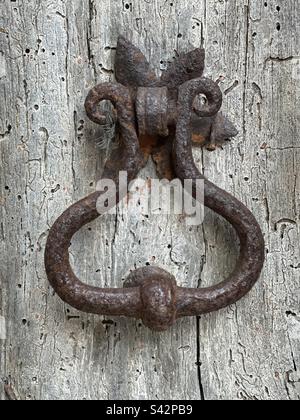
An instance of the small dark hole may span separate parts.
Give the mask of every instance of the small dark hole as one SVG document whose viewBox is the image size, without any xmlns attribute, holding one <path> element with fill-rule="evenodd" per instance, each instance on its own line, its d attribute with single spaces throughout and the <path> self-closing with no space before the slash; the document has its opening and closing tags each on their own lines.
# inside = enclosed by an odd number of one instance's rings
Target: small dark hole
<svg viewBox="0 0 300 420">
<path fill-rule="evenodd" d="M 18 284 L 17 288 L 18 287 L 20 290 L 22 288 L 22 284 Z"/>
<path fill-rule="evenodd" d="M 281 7 L 279 6 L 277 6 L 276 9 L 279 13 L 281 9 Z"/>
<path fill-rule="evenodd" d="M 39 105 L 35 104 L 37 105 L 34 105 L 34 109 L 37 110 L 39 110 Z"/>
<path fill-rule="evenodd" d="M 5 190 L 9 190 L 9 187 L 7 186 L 5 186 Z"/>
<path fill-rule="evenodd" d="M 22 196 L 20 195 L 17 196 L 17 197 L 20 202 L 22 200 Z"/>
<path fill-rule="evenodd" d="M 281 29 L 281 24 L 279 23 L 277 23 L 276 28 L 279 32 Z"/>
<path fill-rule="evenodd" d="M 266 3 L 265 1 L 264 6 L 267 7 L 268 5 L 267 1 Z"/>
<path fill-rule="evenodd" d="M 246 182 L 249 181 L 249 177 L 244 177 L 244 179 Z"/>
<path fill-rule="evenodd" d="M 182 38 L 183 35 L 180 33 L 178 34 L 178 38 Z"/>
<path fill-rule="evenodd" d="M 127 10 L 130 9 L 130 5 L 128 4 L 129 3 L 125 4 L 125 7 Z"/>
<path fill-rule="evenodd" d="M 27 48 L 25 51 L 26 54 L 29 54 L 30 53 L 30 49 Z"/>
<path fill-rule="evenodd" d="M 255 32 L 251 35 L 254 37 L 258 36 L 257 35 L 257 33 Z"/>
<path fill-rule="evenodd" d="M 26 319 L 22 319 L 22 324 L 25 326 L 27 324 L 27 320 Z"/>
</svg>

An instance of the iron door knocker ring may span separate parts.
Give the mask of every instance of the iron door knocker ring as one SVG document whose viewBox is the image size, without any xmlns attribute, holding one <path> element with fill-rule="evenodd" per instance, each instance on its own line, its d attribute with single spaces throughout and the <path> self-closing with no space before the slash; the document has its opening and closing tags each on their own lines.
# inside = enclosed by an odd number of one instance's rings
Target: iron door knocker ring
<svg viewBox="0 0 300 420">
<path fill-rule="evenodd" d="M 68 248 L 72 237 L 79 229 L 99 216 L 96 204 L 101 192 L 97 191 L 73 205 L 61 215 L 50 230 L 45 251 L 45 265 L 49 281 L 61 299 L 78 310 L 94 314 L 133 317 L 143 320 L 145 325 L 156 331 L 163 331 L 172 326 L 176 319 L 185 316 L 194 316 L 218 310 L 236 302 L 249 292 L 260 276 L 264 261 L 264 240 L 260 227 L 251 212 L 238 200 L 206 179 L 198 170 L 192 157 L 192 141 L 206 144 L 211 148 L 216 144 L 236 135 L 236 130 L 226 117 L 219 112 L 222 104 L 222 94 L 217 83 L 203 77 L 205 52 L 201 49 L 197 49 L 176 59 L 163 74 L 161 78 L 157 78 L 142 53 L 124 38 L 119 37 L 116 57 L 116 78 L 119 83 L 104 83 L 93 88 L 88 95 L 85 105 L 88 117 L 97 124 L 104 124 L 106 119 L 97 106 L 102 100 L 110 100 L 115 107 L 122 143 L 106 163 L 103 176 L 118 184 L 119 171 L 127 171 L 129 182 L 135 178 L 147 161 L 148 156 L 152 153 L 160 174 L 172 180 L 176 175 L 181 181 L 203 179 L 205 184 L 204 204 L 229 222 L 237 232 L 240 242 L 240 255 L 234 271 L 226 280 L 215 286 L 199 289 L 178 287 L 175 278 L 167 272 L 157 267 L 140 268 L 131 273 L 122 288 L 106 289 L 89 286 L 81 282 L 75 275 L 70 265 Z M 194 101 L 198 94 L 206 95 L 207 103 L 198 107 Z M 118 200 L 122 199 L 122 193 L 118 190 Z"/>
</svg>

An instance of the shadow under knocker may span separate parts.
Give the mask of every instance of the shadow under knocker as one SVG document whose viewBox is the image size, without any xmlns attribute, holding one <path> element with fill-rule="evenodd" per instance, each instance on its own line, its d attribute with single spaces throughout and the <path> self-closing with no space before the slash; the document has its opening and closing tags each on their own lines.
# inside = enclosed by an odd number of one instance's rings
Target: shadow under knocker
<svg viewBox="0 0 300 420">
<path fill-rule="evenodd" d="M 116 55 L 116 78 L 118 83 L 103 83 L 93 88 L 88 95 L 85 104 L 87 114 L 93 122 L 104 125 L 107 117 L 102 114 L 98 106 L 101 101 L 110 100 L 114 106 L 121 140 L 118 149 L 114 150 L 104 169 L 103 178 L 113 180 L 118 187 L 119 171 L 127 171 L 129 183 L 134 179 L 152 154 L 160 176 L 170 179 L 177 177 L 182 181 L 189 179 L 194 181 L 193 197 L 196 197 L 196 179 L 204 179 L 204 204 L 229 222 L 237 232 L 240 242 L 240 255 L 233 273 L 224 281 L 212 287 L 196 289 L 178 287 L 175 278 L 167 272 L 157 267 L 140 268 L 131 273 L 122 288 L 114 289 L 92 287 L 82 283 L 74 274 L 70 265 L 68 250 L 72 236 L 82 227 L 98 217 L 97 202 L 101 192 L 95 192 L 73 205 L 61 215 L 50 230 L 45 250 L 45 265 L 49 281 L 62 300 L 81 311 L 97 314 L 141 318 L 146 326 L 157 331 L 163 331 L 172 326 L 176 319 L 185 316 L 194 316 L 218 310 L 236 302 L 249 292 L 260 276 L 264 261 L 264 241 L 261 230 L 253 214 L 238 200 L 206 179 L 198 170 L 192 157 L 192 142 L 213 147 L 236 135 L 236 130 L 227 118 L 219 112 L 222 104 L 222 94 L 217 83 L 203 76 L 205 55 L 204 50 L 198 49 L 178 57 L 163 74 L 161 78 L 157 78 L 142 53 L 123 37 L 119 37 Z M 206 104 L 196 105 L 195 100 L 198 95 L 206 96 Z M 118 202 L 124 197 L 118 190 Z"/>
</svg>

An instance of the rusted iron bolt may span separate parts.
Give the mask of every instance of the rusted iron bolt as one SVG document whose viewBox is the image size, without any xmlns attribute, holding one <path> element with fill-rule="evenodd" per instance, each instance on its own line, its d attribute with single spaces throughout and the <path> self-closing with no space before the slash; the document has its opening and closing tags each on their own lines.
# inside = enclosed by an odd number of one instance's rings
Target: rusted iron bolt
<svg viewBox="0 0 300 420">
<path fill-rule="evenodd" d="M 192 152 L 192 141 L 207 145 L 211 148 L 238 133 L 227 118 L 219 112 L 222 104 L 222 95 L 218 84 L 201 76 L 204 69 L 204 50 L 198 49 L 178 57 L 161 78 L 157 78 L 142 53 L 124 38 L 119 37 L 116 58 L 116 72 L 117 84 L 105 83 L 97 86 L 89 92 L 85 105 L 88 117 L 97 124 L 104 124 L 106 119 L 99 107 L 100 101 L 109 100 L 114 104 L 121 139 L 119 148 L 115 150 L 105 166 L 103 178 L 112 180 L 118 186 L 118 202 L 128 193 L 119 189 L 118 180 L 120 171 L 127 171 L 129 183 L 134 179 L 145 164 L 150 154 L 159 162 L 158 171 L 161 175 L 166 175 L 171 179 L 177 177 L 183 182 L 187 179 L 194 181 L 193 196 L 196 200 L 196 181 L 202 179 L 205 185 L 204 204 L 229 222 L 236 231 L 240 241 L 240 256 L 233 272 L 227 279 L 212 287 L 195 289 L 178 287 L 172 275 L 158 267 L 148 267 L 135 270 L 127 278 L 122 288 L 114 289 L 97 288 L 82 283 L 75 275 L 70 265 L 68 249 L 73 235 L 86 224 L 98 218 L 97 201 L 102 193 L 98 191 L 71 206 L 59 217 L 50 230 L 45 251 L 45 265 L 49 281 L 62 300 L 81 311 L 103 315 L 127 316 L 142 319 L 145 325 L 156 331 L 163 331 L 172 326 L 176 319 L 186 316 L 194 316 L 218 310 L 236 302 L 248 293 L 260 276 L 264 261 L 264 239 L 260 228 L 252 213 L 240 202 L 230 194 L 208 181 L 198 170 L 194 162 Z M 201 107 L 193 107 L 197 95 L 204 95 L 208 101 Z M 151 137 L 150 143 L 144 144 L 142 139 Z"/>
</svg>

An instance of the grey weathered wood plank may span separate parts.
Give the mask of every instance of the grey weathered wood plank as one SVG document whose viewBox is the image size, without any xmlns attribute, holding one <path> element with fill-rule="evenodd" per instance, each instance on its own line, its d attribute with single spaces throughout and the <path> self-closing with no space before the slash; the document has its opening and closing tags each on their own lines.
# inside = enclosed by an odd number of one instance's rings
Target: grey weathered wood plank
<svg viewBox="0 0 300 420">
<path fill-rule="evenodd" d="M 67 0 L 59 1 L 0 2 L 0 89 L 1 93 L 0 130 L 1 291 L 0 309 L 7 321 L 7 340 L 0 342 L 0 377 L 11 382 L 19 397 L 29 399 L 134 398 L 215 399 L 299 399 L 299 342 L 300 338 L 299 291 L 299 148 L 297 136 L 299 125 L 299 3 L 295 2 L 247 0 L 241 1 L 171 1 Z M 207 75 L 214 78 L 224 75 L 222 89 L 227 92 L 224 108 L 240 128 L 239 137 L 217 152 L 195 151 L 196 161 L 210 179 L 234 193 L 253 210 L 263 227 L 266 238 L 267 262 L 262 279 L 248 297 L 233 307 L 201 318 L 181 320 L 171 331 L 158 335 L 147 330 L 137 322 L 121 318 L 109 319 L 84 315 L 63 304 L 53 293 L 47 282 L 43 264 L 43 252 L 49 227 L 67 206 L 95 189 L 107 151 L 97 146 L 104 134 L 85 117 L 83 106 L 85 95 L 95 83 L 113 79 L 114 48 L 119 33 L 123 33 L 142 49 L 157 71 L 163 70 L 175 51 L 185 51 L 204 43 L 207 50 Z M 208 214 L 204 225 L 190 230 L 177 217 L 145 216 L 134 212 L 97 221 L 75 236 L 72 246 L 73 267 L 83 281 L 100 286 L 120 285 L 129 270 L 150 263 L 164 267 L 176 276 L 178 283 L 193 286 L 211 284 L 223 278 L 233 266 L 237 250 L 231 230 L 213 215 Z M 154 168 L 149 164 L 142 176 L 154 176 Z"/>
<path fill-rule="evenodd" d="M 234 120 L 239 122 L 240 136 L 230 147 L 216 155 L 205 156 L 206 175 L 220 185 L 225 185 L 254 211 L 262 225 L 265 234 L 267 259 L 262 279 L 248 297 L 233 307 L 201 319 L 200 327 L 203 392 L 207 398 L 262 399 L 300 399 L 299 372 L 299 273 L 297 269 L 299 261 L 299 149 L 297 131 L 299 127 L 299 78 L 296 71 L 299 66 L 299 2 L 251 1 L 246 2 L 219 2 L 216 7 L 208 1 L 207 16 L 216 16 L 207 25 L 208 43 L 219 40 L 211 54 L 211 63 L 217 63 L 216 71 L 223 71 L 229 79 L 227 87 L 236 82 L 236 87 L 228 96 L 228 110 L 234 113 Z M 220 224 L 218 231 L 208 219 L 205 229 L 208 246 L 216 245 L 211 250 L 202 274 L 203 285 L 219 280 L 228 270 L 229 264 L 225 256 L 230 242 L 220 247 L 219 229 L 223 237 L 223 229 Z M 218 35 L 219 28 L 224 28 L 224 41 L 220 42 Z"/>
</svg>

